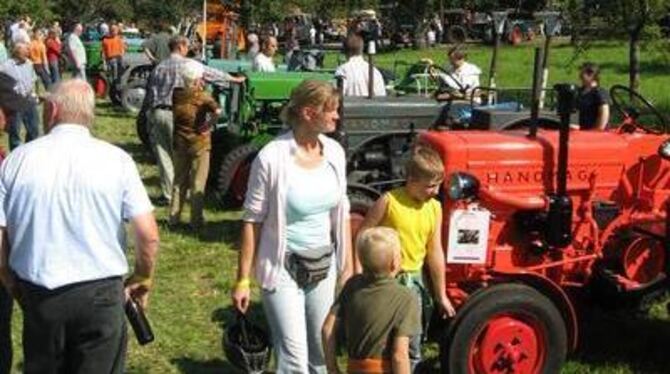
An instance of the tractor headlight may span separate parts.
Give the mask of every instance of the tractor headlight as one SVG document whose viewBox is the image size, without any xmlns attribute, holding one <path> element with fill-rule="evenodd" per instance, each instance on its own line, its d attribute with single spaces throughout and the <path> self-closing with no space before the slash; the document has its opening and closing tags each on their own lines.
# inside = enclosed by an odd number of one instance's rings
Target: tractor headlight
<svg viewBox="0 0 670 374">
<path fill-rule="evenodd" d="M 476 177 L 466 173 L 459 172 L 452 174 L 449 180 L 448 193 L 450 199 L 454 200 L 471 199 L 477 196 L 479 189 L 479 182 Z"/>
<path fill-rule="evenodd" d="M 666 160 L 670 161 L 670 139 L 668 139 L 660 145 L 658 152 L 661 157 Z"/>
</svg>

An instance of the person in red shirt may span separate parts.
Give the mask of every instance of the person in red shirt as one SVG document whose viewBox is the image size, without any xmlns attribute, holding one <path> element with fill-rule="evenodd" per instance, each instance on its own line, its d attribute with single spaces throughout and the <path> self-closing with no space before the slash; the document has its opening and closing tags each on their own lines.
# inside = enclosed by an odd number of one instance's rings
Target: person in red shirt
<svg viewBox="0 0 670 374">
<path fill-rule="evenodd" d="M 102 41 L 102 49 L 103 59 L 105 62 L 108 70 L 112 79 L 112 82 L 117 83 L 123 68 L 122 60 L 125 53 L 125 43 L 122 37 L 119 33 L 119 29 L 118 25 L 111 25 L 110 32 Z"/>
<path fill-rule="evenodd" d="M 62 44 L 58 34 L 58 30 L 54 28 L 49 30 L 47 38 L 45 40 L 47 60 L 48 60 L 49 70 L 53 84 L 60 80 L 60 68 L 59 63 L 61 56 Z"/>
</svg>

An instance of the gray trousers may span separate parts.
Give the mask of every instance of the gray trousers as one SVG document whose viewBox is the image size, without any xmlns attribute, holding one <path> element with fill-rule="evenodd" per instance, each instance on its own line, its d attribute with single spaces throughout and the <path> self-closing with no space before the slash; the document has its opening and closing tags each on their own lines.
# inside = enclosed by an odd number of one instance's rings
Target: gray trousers
<svg viewBox="0 0 670 374">
<path fill-rule="evenodd" d="M 150 137 L 157 160 L 160 178 L 160 184 L 162 196 L 169 200 L 172 194 L 174 175 L 174 168 L 172 159 L 173 147 L 173 129 L 174 127 L 172 110 L 154 109 L 150 113 L 148 118 L 150 125 Z"/>
</svg>

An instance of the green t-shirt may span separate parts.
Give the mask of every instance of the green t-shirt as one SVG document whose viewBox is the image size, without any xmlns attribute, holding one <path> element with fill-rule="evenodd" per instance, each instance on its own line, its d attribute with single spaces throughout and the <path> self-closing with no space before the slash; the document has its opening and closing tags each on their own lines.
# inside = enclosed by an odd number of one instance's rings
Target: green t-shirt
<svg viewBox="0 0 670 374">
<path fill-rule="evenodd" d="M 364 274 L 353 277 L 348 281 L 334 305 L 333 310 L 344 327 L 349 357 L 354 359 L 383 358 L 388 359 L 391 355 L 393 339 L 397 337 L 411 337 L 420 333 L 421 327 L 419 305 L 415 297 L 408 288 L 401 286 L 394 278 L 377 278 Z"/>
</svg>

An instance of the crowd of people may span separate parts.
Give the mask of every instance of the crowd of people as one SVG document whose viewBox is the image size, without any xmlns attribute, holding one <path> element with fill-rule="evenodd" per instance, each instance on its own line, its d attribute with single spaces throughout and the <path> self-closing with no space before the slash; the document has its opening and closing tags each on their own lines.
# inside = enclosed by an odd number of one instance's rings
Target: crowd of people
<svg viewBox="0 0 670 374">
<path fill-rule="evenodd" d="M 332 83 L 307 80 L 294 89 L 280 116 L 289 129 L 264 147 L 252 164 L 244 208 L 237 276 L 232 292 L 232 304 L 243 314 L 250 308 L 252 277 L 258 283 L 280 373 L 339 373 L 336 344 L 339 327 L 345 332 L 349 372 L 412 372 L 421 362 L 422 323 L 431 304 L 446 318 L 456 314 L 445 287 L 445 264 L 441 233 L 442 207 L 436 199 L 445 176 L 440 156 L 429 147 L 415 146 L 406 165 L 406 184 L 379 197 L 356 234 L 350 229 L 345 152 L 340 143 L 325 135 L 335 130 L 341 93 Z M 0 168 L 0 282 L 0 373 L 8 373 L 11 367 L 10 321 L 13 301 L 19 302 L 24 314 L 24 369 L 26 373 L 64 372 L 123 372 L 126 340 L 123 306 L 127 297 L 146 305 L 153 282 L 159 235 L 151 203 L 133 160 L 123 151 L 90 135 L 94 122 L 95 96 L 86 79 L 86 55 L 81 42 L 82 24 L 75 24 L 65 42 L 58 23 L 45 30 L 31 28 L 29 19 L 22 19 L 9 29 L 10 53 L 0 64 L 0 127 L 8 126 L 10 153 Z M 148 80 L 145 106 L 160 176 L 161 196 L 155 203 L 169 206 L 169 228 L 179 226 L 185 202 L 190 195 L 192 230 L 204 227 L 203 204 L 211 150 L 210 119 L 221 114 L 217 101 L 205 90 L 206 84 L 242 83 L 246 78 L 223 73 L 188 57 L 190 40 L 161 32 L 145 44 L 145 51 L 155 64 Z M 370 67 L 363 57 L 364 37 L 351 33 L 343 43 L 347 61 L 335 70 L 345 96 L 368 96 L 371 85 L 375 96 L 386 96 L 383 76 L 374 66 L 370 85 Z M 582 129 L 604 129 L 609 121 L 609 97 L 600 86 L 599 67 L 589 62 L 581 68 L 580 123 Z M 469 62 L 462 48 L 449 51 L 450 75 L 465 95 L 472 95 L 479 82 L 480 69 Z M 116 79 L 123 70 L 121 60 L 125 49 L 119 26 L 112 23 L 101 49 L 107 65 Z M 269 36 L 258 42 L 252 68 L 265 72 L 275 71 L 276 37 Z M 131 224 L 135 237 L 135 267 L 127 278 L 125 223 Z M 73 78 L 61 78 L 62 44 L 66 44 Z M 38 96 L 37 77 L 48 91 Z M 424 284 L 423 268 L 430 274 L 430 284 Z M 20 137 L 21 123 L 26 129 L 25 145 Z M 42 132 L 40 126 L 39 104 L 42 108 Z"/>
</svg>

